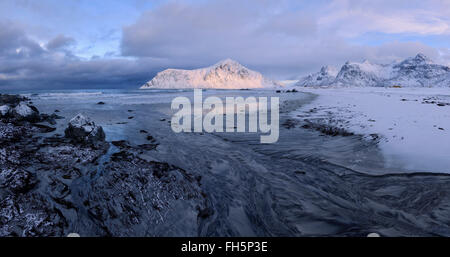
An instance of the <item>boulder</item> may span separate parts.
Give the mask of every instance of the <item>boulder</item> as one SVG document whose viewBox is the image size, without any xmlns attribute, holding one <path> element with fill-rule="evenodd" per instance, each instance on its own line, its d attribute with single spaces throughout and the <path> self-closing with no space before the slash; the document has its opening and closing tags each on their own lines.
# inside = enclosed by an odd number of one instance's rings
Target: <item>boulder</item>
<svg viewBox="0 0 450 257">
<path fill-rule="evenodd" d="M 22 101 L 17 103 L 14 101 L 21 98 L 14 98 L 12 95 L 6 98 L 3 94 L 0 104 L 0 118 L 8 118 L 14 121 L 24 121 L 36 122 L 40 120 L 40 116 L 39 112 L 36 107 L 33 106 Z"/>
<path fill-rule="evenodd" d="M 7 105 L 3 105 L 1 106 L 0 107 L 0 117 L 6 116 L 9 112 L 11 108 Z"/>
<path fill-rule="evenodd" d="M 17 120 L 26 120 L 31 122 L 35 122 L 40 120 L 40 117 L 39 112 L 35 106 L 29 105 L 24 102 L 20 102 L 18 105 L 13 108 L 10 112 L 12 116 L 13 117 Z"/>
<path fill-rule="evenodd" d="M 67 128 L 65 130 L 65 138 L 69 138 L 78 143 L 89 144 L 96 145 L 105 141 L 105 135 L 103 130 L 101 126 L 97 126 L 90 118 L 85 116 L 81 114 L 79 114 L 70 120 Z"/>
<path fill-rule="evenodd" d="M 5 188 L 15 193 L 22 193 L 26 192 L 32 188 L 37 182 L 34 176 L 30 172 L 18 169 L 1 169 L 0 172 L 0 188 Z"/>
</svg>

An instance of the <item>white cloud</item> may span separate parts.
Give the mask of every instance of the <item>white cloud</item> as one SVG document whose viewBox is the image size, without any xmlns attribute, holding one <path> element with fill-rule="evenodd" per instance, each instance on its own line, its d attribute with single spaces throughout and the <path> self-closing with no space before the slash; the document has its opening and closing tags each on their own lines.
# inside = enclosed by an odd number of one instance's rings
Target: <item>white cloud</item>
<svg viewBox="0 0 450 257">
<path fill-rule="evenodd" d="M 348 37 L 357 36 L 369 32 L 392 33 L 390 34 L 408 33 L 422 35 L 441 35 L 450 34 L 450 7 L 449 2 L 439 1 L 404 1 L 380 0 L 376 1 L 358 0 L 335 0 L 327 6 L 323 16 L 319 20 L 319 25 L 324 29 L 328 29 L 333 30 L 340 35 Z"/>
</svg>

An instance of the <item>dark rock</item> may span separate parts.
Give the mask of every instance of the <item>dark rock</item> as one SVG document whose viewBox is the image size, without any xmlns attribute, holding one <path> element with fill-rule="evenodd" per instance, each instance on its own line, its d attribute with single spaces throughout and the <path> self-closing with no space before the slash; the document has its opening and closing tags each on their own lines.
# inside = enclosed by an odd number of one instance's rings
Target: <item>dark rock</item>
<svg viewBox="0 0 450 257">
<path fill-rule="evenodd" d="M 157 149 L 155 148 L 159 145 L 157 144 L 140 144 L 142 145 L 138 145 L 139 148 L 145 150 L 152 150 Z"/>
<path fill-rule="evenodd" d="M 0 187 L 10 190 L 15 193 L 24 193 L 30 190 L 37 182 L 34 176 L 30 172 L 18 169 L 0 169 Z"/>
<path fill-rule="evenodd" d="M 38 128 L 39 128 L 40 132 L 43 133 L 47 133 L 52 132 L 56 130 L 56 128 L 41 124 L 34 124 L 32 125 Z"/>
<path fill-rule="evenodd" d="M 379 139 L 379 135 L 377 134 L 370 134 L 370 136 L 371 136 L 373 140 L 378 140 Z"/>
<path fill-rule="evenodd" d="M 79 114 L 72 119 L 71 119 L 68 126 L 65 131 L 65 138 L 69 138 L 78 143 L 89 144 L 97 145 L 105 141 L 105 135 L 103 130 L 101 126 L 98 126 L 92 121 L 87 117 L 86 117 L 81 114 Z"/>
<path fill-rule="evenodd" d="M 308 129 L 312 129 L 320 132 L 323 134 L 331 136 L 344 136 L 344 137 L 348 136 L 352 136 L 355 134 L 353 133 L 348 131 L 343 128 L 333 126 L 326 124 L 312 122 L 308 120 L 305 120 L 306 124 L 302 125 L 302 128 Z"/>
<path fill-rule="evenodd" d="M 54 113 L 50 115 L 46 114 L 40 114 L 40 117 L 39 122 L 47 122 L 52 125 L 55 125 L 57 119 L 63 119 L 64 117 L 58 115 Z"/>
<path fill-rule="evenodd" d="M 112 154 L 111 159 L 111 160 L 115 162 L 122 161 L 128 161 L 132 159 L 132 154 L 126 151 L 122 151 Z"/>
<path fill-rule="evenodd" d="M 149 141 L 154 142 L 156 141 L 153 136 L 149 135 L 145 138 Z"/>
<path fill-rule="evenodd" d="M 115 146 L 120 148 L 121 149 L 127 149 L 131 148 L 131 147 L 127 141 L 123 140 L 118 140 L 120 141 L 112 141 L 111 143 Z"/>
<path fill-rule="evenodd" d="M 67 225 L 67 222 L 62 213 L 51 205 L 43 196 L 35 193 L 27 195 L 8 196 L 0 201 L 0 236 L 15 236 L 32 237 L 36 236 L 43 237 L 57 236 L 59 237 L 64 236 L 64 229 Z"/>
<path fill-rule="evenodd" d="M 281 125 L 284 127 L 288 129 L 295 128 L 295 127 L 298 123 L 298 121 L 292 119 L 288 119 Z"/>
<path fill-rule="evenodd" d="M 25 97 L 17 95 L 0 94 L 0 106 L 5 105 L 17 106 L 20 102 L 28 101 L 29 99 Z"/>
<path fill-rule="evenodd" d="M 116 236 L 148 236 L 153 234 L 152 228 L 176 223 L 179 219 L 178 211 L 182 211 L 186 217 L 197 217 L 201 211 L 206 209 L 204 197 L 199 185 L 192 175 L 177 167 L 162 162 L 148 162 L 126 152 L 117 153 L 115 160 L 105 167 L 106 171 L 104 176 L 96 180 L 83 199 L 89 214 L 98 226 L 102 229 L 103 235 Z M 172 229 L 158 232 L 162 235 L 187 235 L 192 234 L 184 225 L 182 231 L 171 225 Z M 185 223 L 195 231 L 197 220 L 193 219 L 193 224 Z M 204 211 L 200 216 L 207 216 L 203 213 L 212 213 L 212 211 Z"/>
<path fill-rule="evenodd" d="M 13 123 L 5 123 L 1 121 L 0 122 L 0 143 L 4 144 L 5 143 L 11 143 L 19 141 L 22 139 L 31 137 L 33 131 L 32 127 L 28 124 L 26 123 L 19 126 L 20 125 L 16 125 Z"/>
<path fill-rule="evenodd" d="M 198 216 L 200 218 L 205 219 L 213 215 L 214 214 L 214 210 L 211 208 L 207 207 L 203 209 L 199 209 Z"/>
<path fill-rule="evenodd" d="M 6 105 L 0 106 L 1 116 L 1 117 L 5 118 L 9 118 L 14 123 L 23 121 L 34 122 L 38 122 L 40 121 L 40 117 L 39 112 L 36 107 L 35 107 L 24 102 L 21 102 L 15 106 L 13 105 Z"/>
<path fill-rule="evenodd" d="M 69 195 L 71 191 L 68 185 L 64 183 L 57 179 L 53 178 L 52 179 L 52 180 L 50 184 L 49 183 L 50 189 L 50 194 L 52 197 L 52 198 L 61 200 Z"/>
</svg>

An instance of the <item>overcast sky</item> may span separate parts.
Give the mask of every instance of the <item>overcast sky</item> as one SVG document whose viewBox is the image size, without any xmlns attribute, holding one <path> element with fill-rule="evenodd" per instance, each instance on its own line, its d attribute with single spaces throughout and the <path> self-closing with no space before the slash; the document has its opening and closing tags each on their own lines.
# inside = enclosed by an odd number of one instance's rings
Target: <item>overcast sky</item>
<svg viewBox="0 0 450 257">
<path fill-rule="evenodd" d="M 137 87 L 152 78 L 157 72 L 167 68 L 194 68 L 208 66 L 226 58 L 231 58 L 274 79 L 292 79 L 318 70 L 323 65 L 334 65 L 339 67 L 346 61 L 362 61 L 366 59 L 373 62 L 386 63 L 423 53 L 438 63 L 450 65 L 450 1 L 342 0 L 331 1 L 319 0 L 312 1 L 226 0 L 209 1 L 203 0 L 178 1 L 106 0 L 0 0 L 0 89 L 57 88 L 100 88 Z"/>
</svg>

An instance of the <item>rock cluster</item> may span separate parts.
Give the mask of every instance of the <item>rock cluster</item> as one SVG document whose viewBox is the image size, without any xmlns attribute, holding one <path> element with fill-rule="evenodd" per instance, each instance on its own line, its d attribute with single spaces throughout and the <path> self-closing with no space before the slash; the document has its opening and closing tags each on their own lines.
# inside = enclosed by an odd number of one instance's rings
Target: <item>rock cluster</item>
<svg viewBox="0 0 450 257">
<path fill-rule="evenodd" d="M 65 136 L 41 134 L 49 131 L 41 128 L 48 127 L 56 122 L 51 115 L 39 114 L 38 110 L 30 104 L 28 99 L 18 96 L 0 95 L 0 236 L 65 236 L 71 233 L 77 233 L 83 236 L 120 236 L 197 235 L 197 219 L 201 219 L 208 208 L 206 196 L 201 190 L 199 178 L 182 169 L 164 162 L 148 161 L 140 157 L 145 152 L 153 151 L 158 144 L 152 141 L 144 145 L 133 145 L 125 141 L 112 148 L 106 140 L 104 130 L 89 118 L 80 114 L 71 119 L 65 131 Z"/>
<path fill-rule="evenodd" d="M 36 122 L 40 120 L 39 112 L 37 108 L 26 102 L 30 99 L 23 97 L 12 95 L 4 95 L 0 94 L 0 117 L 3 121 L 3 119 L 9 119 L 15 121 L 25 121 Z"/>
</svg>

